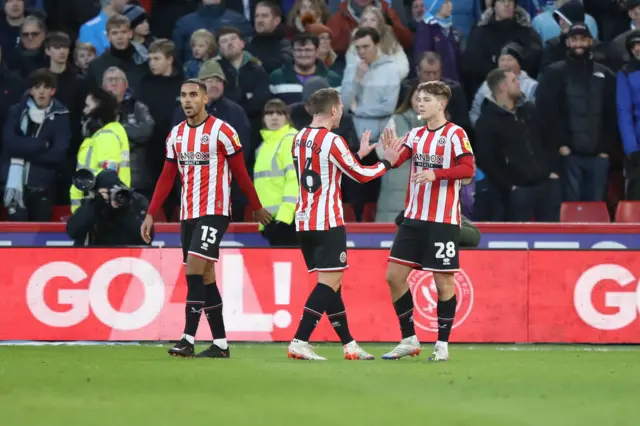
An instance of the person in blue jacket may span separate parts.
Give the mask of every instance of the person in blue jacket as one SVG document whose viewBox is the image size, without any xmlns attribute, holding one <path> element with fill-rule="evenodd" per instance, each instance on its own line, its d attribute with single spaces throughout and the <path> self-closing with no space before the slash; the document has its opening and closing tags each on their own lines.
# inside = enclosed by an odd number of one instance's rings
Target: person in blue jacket
<svg viewBox="0 0 640 426">
<path fill-rule="evenodd" d="M 640 30 L 633 30 L 626 39 L 626 46 L 630 59 L 617 74 L 617 105 L 619 130 L 622 138 L 625 155 L 625 168 L 627 183 L 627 199 L 640 201 Z"/>
<path fill-rule="evenodd" d="M 249 21 L 241 14 L 226 8 L 225 2 L 231 0 L 202 0 L 202 5 L 194 12 L 186 15 L 177 21 L 175 26 L 172 38 L 176 48 L 176 58 L 183 64 L 192 58 L 190 42 L 191 36 L 198 29 L 208 29 L 212 34 L 216 34 L 219 29 L 224 26 L 234 27 L 240 30 L 245 40 L 253 34 L 253 27 Z"/>
</svg>

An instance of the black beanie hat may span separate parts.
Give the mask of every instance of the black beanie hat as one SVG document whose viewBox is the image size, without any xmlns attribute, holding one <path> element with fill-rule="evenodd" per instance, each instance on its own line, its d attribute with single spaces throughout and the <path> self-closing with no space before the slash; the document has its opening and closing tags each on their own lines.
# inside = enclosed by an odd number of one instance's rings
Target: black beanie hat
<svg viewBox="0 0 640 426">
<path fill-rule="evenodd" d="M 524 58 L 524 52 L 522 47 L 519 43 L 515 42 L 509 42 L 500 50 L 500 55 L 505 55 L 505 54 L 513 56 L 518 62 L 522 67 Z"/>
<path fill-rule="evenodd" d="M 135 5 L 129 5 L 125 7 L 123 14 L 130 20 L 132 30 L 134 29 L 145 20 L 148 19 L 147 13 L 142 7 Z"/>
</svg>

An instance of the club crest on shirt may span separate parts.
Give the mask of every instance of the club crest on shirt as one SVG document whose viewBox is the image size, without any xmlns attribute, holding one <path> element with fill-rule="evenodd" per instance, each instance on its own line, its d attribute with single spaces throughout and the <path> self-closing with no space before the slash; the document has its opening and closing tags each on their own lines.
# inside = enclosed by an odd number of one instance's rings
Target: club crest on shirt
<svg viewBox="0 0 640 426">
<path fill-rule="evenodd" d="M 446 139 L 444 137 L 440 137 L 438 140 L 437 145 L 440 146 L 444 146 L 446 143 Z"/>
<path fill-rule="evenodd" d="M 209 144 L 210 139 L 209 136 L 209 135 L 204 134 L 201 138 L 201 144 L 205 144 L 203 145 Z"/>
</svg>

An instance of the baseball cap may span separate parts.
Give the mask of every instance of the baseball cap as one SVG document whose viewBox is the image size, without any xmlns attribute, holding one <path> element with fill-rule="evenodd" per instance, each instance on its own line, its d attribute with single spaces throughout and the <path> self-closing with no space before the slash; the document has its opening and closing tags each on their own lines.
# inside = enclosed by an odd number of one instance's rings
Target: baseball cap
<svg viewBox="0 0 640 426">
<path fill-rule="evenodd" d="M 580 35 L 588 37 L 592 37 L 592 36 L 587 26 L 583 23 L 576 23 L 572 24 L 566 36 L 569 37 Z"/>
<path fill-rule="evenodd" d="M 217 77 L 226 82 L 227 81 L 223 71 L 218 61 L 214 59 L 211 59 L 204 62 L 201 67 L 198 75 L 198 79 L 203 80 L 214 77 Z"/>
</svg>

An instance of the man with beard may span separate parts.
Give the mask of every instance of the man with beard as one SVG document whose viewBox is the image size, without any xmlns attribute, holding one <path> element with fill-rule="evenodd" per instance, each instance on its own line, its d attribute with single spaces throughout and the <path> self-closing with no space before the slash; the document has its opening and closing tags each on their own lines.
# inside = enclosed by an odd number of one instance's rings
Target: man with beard
<svg viewBox="0 0 640 426">
<path fill-rule="evenodd" d="M 252 54 L 260 60 L 266 72 L 270 73 L 281 67 L 284 63 L 288 63 L 292 61 L 291 45 L 289 41 L 284 38 L 286 34 L 284 25 L 282 25 L 282 12 L 281 7 L 271 1 L 263 0 L 258 3 L 255 10 L 255 19 L 254 26 L 256 34 L 246 47 L 247 51 Z"/>
<path fill-rule="evenodd" d="M 561 179 L 564 201 L 603 201 L 605 197 L 609 165 L 609 153 L 617 138 L 615 124 L 615 79 L 613 73 L 606 67 L 592 59 L 591 52 L 593 40 L 587 26 L 582 23 L 572 25 L 567 35 L 567 59 L 553 64 L 543 73 L 536 95 L 537 106 L 543 117 L 548 135 L 562 157 Z"/>
</svg>

